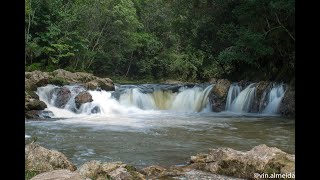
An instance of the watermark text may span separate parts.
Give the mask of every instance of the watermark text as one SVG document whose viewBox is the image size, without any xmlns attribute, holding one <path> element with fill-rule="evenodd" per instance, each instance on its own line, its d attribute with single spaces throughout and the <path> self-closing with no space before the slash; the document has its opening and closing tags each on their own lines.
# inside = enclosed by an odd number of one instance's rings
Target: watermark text
<svg viewBox="0 0 320 180">
<path fill-rule="evenodd" d="M 274 173 L 270 174 L 264 173 L 260 174 L 258 173 L 254 173 L 254 178 L 257 179 L 261 178 L 262 179 L 270 179 L 268 178 L 272 179 L 274 178 L 278 179 L 281 178 L 286 179 L 291 178 L 295 178 L 295 174 L 293 173 L 288 173 L 280 174 Z"/>
</svg>

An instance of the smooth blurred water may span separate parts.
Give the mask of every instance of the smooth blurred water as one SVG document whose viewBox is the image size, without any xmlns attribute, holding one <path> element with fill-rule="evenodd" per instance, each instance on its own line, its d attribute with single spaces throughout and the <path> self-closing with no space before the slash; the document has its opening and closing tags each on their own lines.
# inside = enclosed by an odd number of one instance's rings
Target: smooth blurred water
<svg viewBox="0 0 320 180">
<path fill-rule="evenodd" d="M 38 137 L 37 142 L 47 148 L 57 150 L 63 153 L 74 163 L 78 166 L 90 160 L 111 161 L 120 161 L 134 165 L 138 167 L 142 167 L 155 164 L 165 166 L 180 164 L 184 164 L 189 161 L 190 156 L 201 152 L 207 153 L 209 148 L 228 147 L 238 150 L 249 150 L 253 147 L 260 144 L 277 147 L 284 151 L 291 153 L 295 153 L 295 120 L 281 118 L 277 116 L 270 116 L 266 117 L 258 114 L 241 114 L 221 112 L 221 113 L 206 112 L 194 113 L 181 113 L 165 110 L 149 110 L 145 111 L 134 111 L 129 113 L 119 114 L 112 113 L 103 115 L 98 115 L 83 116 L 61 119 L 50 119 L 42 121 L 26 121 L 25 126 L 26 136 Z"/>
</svg>

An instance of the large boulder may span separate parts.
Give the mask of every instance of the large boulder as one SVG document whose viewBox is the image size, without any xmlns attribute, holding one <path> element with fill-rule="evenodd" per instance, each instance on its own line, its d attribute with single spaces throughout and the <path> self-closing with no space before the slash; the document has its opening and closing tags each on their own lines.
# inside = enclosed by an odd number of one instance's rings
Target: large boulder
<svg viewBox="0 0 320 180">
<path fill-rule="evenodd" d="M 294 87 L 289 86 L 285 93 L 283 98 L 280 104 L 280 106 L 279 110 L 282 116 L 293 118 L 295 117 L 295 91 Z"/>
<path fill-rule="evenodd" d="M 64 169 L 62 170 L 55 170 L 47 172 L 42 173 L 37 175 L 30 179 L 31 180 L 89 180 L 89 178 L 87 179 L 83 176 L 82 176 L 77 172 L 71 172 L 70 170 Z"/>
<path fill-rule="evenodd" d="M 49 73 L 45 72 L 38 71 L 35 71 L 31 72 L 25 72 L 25 90 L 30 91 L 35 91 L 37 87 L 43 86 L 47 84 L 50 77 Z"/>
<path fill-rule="evenodd" d="M 114 91 L 115 89 L 114 85 L 112 80 L 108 78 L 97 78 L 97 79 L 90 81 L 84 84 L 85 87 L 89 90 L 95 90 L 99 89 L 107 91 Z"/>
<path fill-rule="evenodd" d="M 209 96 L 209 101 L 211 102 L 212 108 L 213 111 L 216 112 L 224 111 L 228 92 L 231 83 L 229 80 L 225 79 L 220 79 L 215 81 L 217 82 L 215 83 L 211 92 Z"/>
<path fill-rule="evenodd" d="M 25 170 L 41 172 L 45 172 L 60 169 L 67 169 L 71 171 L 75 171 L 76 170 L 76 166 L 68 160 L 66 156 L 63 154 L 57 151 L 53 150 L 49 150 L 35 143 L 30 143 L 25 146 Z"/>
<path fill-rule="evenodd" d="M 56 88 L 54 94 L 55 92 L 56 98 L 54 104 L 55 106 L 60 108 L 64 108 L 64 107 L 67 103 L 71 97 L 71 91 L 66 87 L 58 87 L 60 88 Z"/>
<path fill-rule="evenodd" d="M 25 104 L 25 109 L 26 111 L 35 110 L 45 110 L 43 109 L 47 108 L 47 106 L 44 102 L 37 99 L 29 98 L 31 99 L 26 99 Z"/>
<path fill-rule="evenodd" d="M 254 179 L 254 173 L 258 173 L 260 174 L 264 173 L 268 174 L 277 173 L 275 174 L 295 173 L 295 155 L 285 153 L 279 149 L 274 147 L 269 147 L 263 144 L 255 147 L 249 151 L 245 152 L 238 151 L 230 148 L 225 148 L 211 149 L 208 155 L 202 154 L 198 155 L 191 158 L 191 162 L 194 167 L 214 173 L 230 176 L 249 179 Z"/>
<path fill-rule="evenodd" d="M 102 163 L 99 161 L 92 160 L 94 161 L 87 162 L 80 167 L 78 171 L 83 176 L 93 179 L 101 180 L 104 179 L 109 178 L 117 180 L 129 180 L 134 179 L 139 180 L 143 180 L 145 179 L 144 175 L 143 175 L 136 171 L 136 169 L 132 166 L 127 165 L 122 163 L 123 162 L 110 162 Z"/>
<path fill-rule="evenodd" d="M 92 89 L 96 89 L 98 87 L 102 89 L 103 90 L 109 91 L 113 91 L 114 89 L 114 85 L 112 80 L 108 78 L 103 78 L 97 77 L 92 74 L 83 72 L 77 72 L 73 73 L 62 69 L 58 69 L 54 71 L 49 73 L 49 72 L 34 71 L 30 72 L 25 72 L 25 89 L 28 91 L 36 91 L 37 87 L 44 86 L 48 84 L 52 84 L 62 86 L 62 85 L 71 84 L 85 84 Z M 85 83 L 90 83 L 88 84 Z"/>
<path fill-rule="evenodd" d="M 80 108 L 81 105 L 85 103 L 92 102 L 93 100 L 91 94 L 88 92 L 80 92 L 75 98 L 75 103 L 77 108 Z"/>
<path fill-rule="evenodd" d="M 28 119 L 33 119 L 41 117 L 42 112 L 47 106 L 44 102 L 39 100 L 39 97 L 35 92 L 31 91 L 25 91 L 25 117 Z"/>
<path fill-rule="evenodd" d="M 76 74 L 62 69 L 58 69 L 54 71 L 50 74 L 54 77 L 58 79 L 61 78 L 59 79 L 63 79 L 70 83 L 74 83 L 78 82 L 77 79 L 78 78 Z"/>
</svg>

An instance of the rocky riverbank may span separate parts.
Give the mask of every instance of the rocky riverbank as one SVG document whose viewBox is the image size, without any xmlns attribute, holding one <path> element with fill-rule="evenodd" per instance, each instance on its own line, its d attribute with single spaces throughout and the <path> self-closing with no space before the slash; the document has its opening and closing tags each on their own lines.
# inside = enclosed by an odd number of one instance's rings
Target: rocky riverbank
<svg viewBox="0 0 320 180">
<path fill-rule="evenodd" d="M 232 82 L 226 79 L 212 79 L 209 83 L 215 84 L 209 96 L 209 100 L 211 103 L 211 109 L 215 112 L 225 111 L 225 109 L 228 92 Z M 285 85 L 285 93 L 280 104 L 279 110 L 281 115 L 285 117 L 294 118 L 295 116 L 295 89 L 293 86 Z M 255 94 L 254 101 L 251 108 L 250 112 L 256 113 L 261 111 L 266 106 L 261 102 L 265 101 L 265 95 L 264 93 L 272 87 L 273 82 L 264 81 L 260 81 L 255 83 Z M 254 82 L 245 81 L 239 81 L 238 85 L 243 88 Z"/>
<path fill-rule="evenodd" d="M 259 179 L 253 175 L 256 173 L 263 174 L 289 174 L 294 175 L 295 171 L 295 155 L 286 153 L 277 148 L 264 145 L 257 146 L 246 152 L 239 151 L 229 148 L 209 149 L 208 154 L 199 154 L 190 157 L 189 164 L 182 166 L 163 167 L 155 165 L 149 166 L 142 169 L 138 169 L 131 165 L 120 162 L 111 162 L 89 161 L 78 167 L 68 160 L 64 154 L 54 150 L 49 150 L 35 143 L 30 143 L 25 146 L 25 165 L 26 179 L 37 180 L 64 180 L 68 179 L 77 180 L 100 180 L 105 179 L 128 180 L 163 179 L 252 179 Z"/>
<path fill-rule="evenodd" d="M 114 84 L 112 80 L 108 78 L 103 78 L 97 77 L 89 73 L 79 72 L 74 73 L 61 69 L 57 69 L 56 71 L 50 72 L 32 71 L 34 72 L 25 72 L 25 117 L 28 119 L 42 118 L 47 116 L 45 115 L 51 113 L 43 110 L 47 107 L 45 103 L 39 100 L 39 96 L 35 92 L 38 87 L 44 86 L 48 84 L 58 85 L 59 87 L 55 89 L 58 96 L 56 102 L 55 101 L 57 107 L 64 107 L 71 95 L 71 92 L 66 88 L 62 85 L 68 85 L 77 84 L 88 90 L 94 90 L 99 89 L 109 91 L 115 90 Z M 84 103 L 92 101 L 89 93 L 83 92 L 77 99 L 76 105 L 79 106 Z"/>
</svg>

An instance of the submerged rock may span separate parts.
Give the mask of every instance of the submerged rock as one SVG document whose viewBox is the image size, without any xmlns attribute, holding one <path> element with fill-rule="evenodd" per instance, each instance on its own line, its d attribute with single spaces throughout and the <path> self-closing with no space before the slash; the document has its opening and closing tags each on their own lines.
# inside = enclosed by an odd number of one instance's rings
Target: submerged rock
<svg viewBox="0 0 320 180">
<path fill-rule="evenodd" d="M 63 154 L 57 151 L 53 150 L 49 150 L 35 143 L 30 143 L 25 146 L 25 170 L 43 172 L 60 169 L 67 169 L 71 171 L 75 171 L 76 170 L 76 166 L 68 160 L 66 156 Z"/>
<path fill-rule="evenodd" d="M 75 103 L 77 108 L 80 108 L 81 105 L 85 103 L 92 102 L 93 100 L 91 94 L 88 92 L 80 92 L 75 98 Z"/>
<path fill-rule="evenodd" d="M 55 115 L 53 113 L 52 111 L 44 110 L 29 110 L 31 111 L 27 111 L 25 114 L 25 117 L 28 119 L 33 119 L 46 118 L 50 118 Z"/>
<path fill-rule="evenodd" d="M 42 173 L 37 175 L 30 179 L 31 180 L 89 180 L 89 178 L 87 179 L 83 176 L 82 176 L 77 172 L 71 172 L 70 170 L 64 169 L 62 170 L 55 170 L 47 172 Z"/>
</svg>

